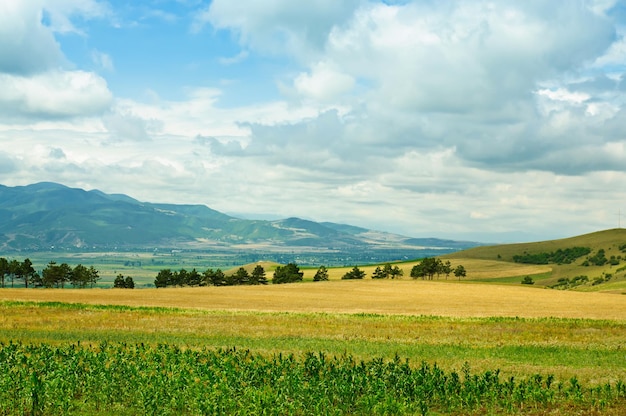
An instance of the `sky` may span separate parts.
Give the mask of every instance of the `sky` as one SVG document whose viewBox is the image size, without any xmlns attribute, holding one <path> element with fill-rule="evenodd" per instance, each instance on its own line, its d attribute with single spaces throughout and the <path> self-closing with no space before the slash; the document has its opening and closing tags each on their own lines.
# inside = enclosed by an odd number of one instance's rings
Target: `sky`
<svg viewBox="0 0 626 416">
<path fill-rule="evenodd" d="M 136 0 L 0 0 L 0 185 L 15 186 L 51 180 L 72 187 L 126 194 L 142 201 L 205 205 L 228 214 L 254 219 L 302 218 L 343 223 L 410 236 L 493 242 L 518 242 L 562 238 L 626 225 L 626 0 L 405 0 L 309 0 Z"/>
</svg>

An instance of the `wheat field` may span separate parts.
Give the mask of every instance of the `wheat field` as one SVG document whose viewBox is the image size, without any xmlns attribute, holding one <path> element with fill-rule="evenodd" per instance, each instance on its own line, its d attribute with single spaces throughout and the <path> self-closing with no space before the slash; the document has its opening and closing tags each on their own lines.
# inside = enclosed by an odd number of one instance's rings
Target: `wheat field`
<svg viewBox="0 0 626 416">
<path fill-rule="evenodd" d="M 50 289 L 46 290 L 6 289 L 0 290 L 0 300 L 13 301 L 61 302 L 108 305 L 148 306 L 213 310 L 284 312 L 374 313 L 381 314 L 424 315 L 454 317 L 525 317 L 530 318 L 545 317 L 626 320 L 626 296 L 617 294 L 559 291 L 532 287 L 461 283 L 453 281 L 432 281 L 412 280 L 406 279 L 392 281 L 388 280 L 336 281 L 282 285 L 151 289 L 132 290 L 116 289 Z"/>
</svg>

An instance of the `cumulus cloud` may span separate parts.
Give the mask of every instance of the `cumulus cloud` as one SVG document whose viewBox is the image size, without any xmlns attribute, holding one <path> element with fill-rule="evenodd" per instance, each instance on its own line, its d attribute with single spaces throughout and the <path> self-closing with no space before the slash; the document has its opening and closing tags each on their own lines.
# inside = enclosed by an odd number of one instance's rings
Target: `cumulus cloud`
<svg viewBox="0 0 626 416">
<path fill-rule="evenodd" d="M 82 33 L 72 22 L 71 17 L 77 15 L 87 19 L 105 15 L 109 12 L 106 7 L 93 0 L 80 1 L 76 0 L 66 0 L 49 3 L 42 0 L 34 0 L 26 2 L 0 2 L 0 106 L 3 116 L 13 121 L 45 118 L 89 116 L 102 113 L 110 104 L 112 97 L 105 80 L 96 74 L 79 70 L 64 69 L 69 66 L 55 37 L 56 33 Z M 105 66 L 111 63 L 104 54 L 98 54 L 98 58 L 101 64 Z"/>
<path fill-rule="evenodd" d="M 51 29 L 42 24 L 42 9 L 37 1 L 29 2 L 5 1 L 0 3 L 0 72 L 12 74 L 27 74 L 45 70 L 60 63 L 63 59 L 63 55 Z"/>
<path fill-rule="evenodd" d="M 214 0 L 208 8 L 200 11 L 196 16 L 192 30 L 199 31 L 207 23 L 218 29 L 231 30 L 237 34 L 242 45 L 266 52 L 282 54 L 287 51 L 293 54 L 305 56 L 322 50 L 331 29 L 337 24 L 348 18 L 362 0 L 346 0 L 342 1 L 322 0 L 311 2 L 295 2 L 288 0 L 274 0 L 262 2 L 247 0 L 234 2 L 226 0 Z"/>
<path fill-rule="evenodd" d="M 324 62 L 320 62 L 314 65 L 310 73 L 302 73 L 295 78 L 294 82 L 294 86 L 297 92 L 302 96 L 313 99 L 319 102 L 332 102 L 336 100 L 343 94 L 350 91 L 355 86 L 355 81 L 353 77 L 343 73 L 339 70 Z"/>
<path fill-rule="evenodd" d="M 324 61 L 311 61 L 309 72 L 294 77 L 294 88 L 304 97 L 324 102 L 336 98 L 339 94 L 326 93 L 358 88 L 365 104 L 353 104 L 352 113 L 358 121 L 349 134 L 337 131 L 346 146 L 369 145 L 359 149 L 378 154 L 382 151 L 394 156 L 410 148 L 427 149 L 437 145 L 455 148 L 461 160 L 470 165 L 485 165 L 498 170 L 541 169 L 563 172 L 587 171 L 592 165 L 573 164 L 568 168 L 551 164 L 551 159 L 567 148 L 573 153 L 582 151 L 582 144 L 594 141 L 601 145 L 603 138 L 587 138 L 602 113 L 602 120 L 611 119 L 611 107 L 606 104 L 606 89 L 602 88 L 603 94 L 582 91 L 578 80 L 567 78 L 577 71 L 582 74 L 597 57 L 602 56 L 616 39 L 616 31 L 604 13 L 607 8 L 594 3 L 588 8 L 579 3 L 566 2 L 555 8 L 538 2 L 478 2 L 446 1 L 437 6 L 431 3 L 363 4 L 348 21 L 333 26 L 326 41 Z"/>
<path fill-rule="evenodd" d="M 93 73 L 81 71 L 48 71 L 29 76 L 13 75 L 0 73 L 0 105 L 5 116 L 16 117 L 67 117 L 88 116 L 102 113 L 111 105 L 112 95 L 104 79 Z"/>
</svg>

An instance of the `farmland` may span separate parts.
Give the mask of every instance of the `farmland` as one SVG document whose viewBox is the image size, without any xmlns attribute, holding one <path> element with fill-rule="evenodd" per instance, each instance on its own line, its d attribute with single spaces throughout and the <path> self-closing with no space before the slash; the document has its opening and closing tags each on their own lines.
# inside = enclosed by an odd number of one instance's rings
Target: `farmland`
<svg viewBox="0 0 626 416">
<path fill-rule="evenodd" d="M 286 285 L 125 289 L 0 289 L 0 352 L 3 368 L 0 392 L 10 392 L 9 386 L 20 385 L 19 393 L 2 397 L 2 414 L 203 414 L 258 413 L 260 408 L 269 414 L 520 414 L 619 414 L 626 397 L 626 300 L 619 275 L 608 283 L 580 290 L 553 290 L 545 288 L 566 265 L 515 264 L 508 257 L 520 252 L 501 247 L 496 251 L 468 251 L 447 256 L 453 265 L 464 264 L 469 274 L 463 281 L 444 277 L 431 281 L 407 277 L 416 261 L 395 263 L 404 271 L 403 279 L 341 281 L 347 268 L 329 268 L 329 282 L 311 282 L 315 269 L 305 269 L 304 282 Z M 521 276 L 533 276 L 537 285 L 520 285 Z M 376 266 L 361 266 L 369 277 Z M 261 263 L 270 273 L 276 263 Z M 602 273 L 600 268 L 585 270 Z"/>
<path fill-rule="evenodd" d="M 621 391 L 626 374 L 623 346 L 626 340 L 626 303 L 623 295 L 549 290 L 525 287 L 405 279 L 394 281 L 336 281 L 255 287 L 216 287 L 127 290 L 83 289 L 47 290 L 5 289 L 0 292 L 0 340 L 11 357 L 24 356 L 21 378 L 28 395 L 8 401 L 15 407 L 4 411 L 32 410 L 35 403 L 44 414 L 91 413 L 107 414 L 106 408 L 116 409 L 115 414 L 155 413 L 170 414 L 231 413 L 238 408 L 254 412 L 249 406 L 273 406 L 269 414 L 314 412 L 314 403 L 327 403 L 326 412 L 367 414 L 376 407 L 378 413 L 480 413 L 484 410 L 511 413 L 552 408 L 558 415 L 583 411 L 617 415 L 625 393 Z M 49 370 L 61 375 L 65 360 L 79 361 L 88 381 L 71 388 L 73 400 L 65 399 Z M 109 372 L 111 367 L 131 375 L 142 395 L 125 393 L 112 403 L 106 394 L 90 395 L 90 376 L 100 380 L 98 389 L 122 388 L 125 384 Z M 438 386 L 459 392 L 446 402 L 442 390 L 415 393 L 416 374 L 440 380 L 459 380 L 459 384 Z M 50 406 L 32 402 L 33 390 L 57 397 Z M 309 380 L 306 367 L 314 364 L 327 378 Z M 39 360 L 54 360 L 41 369 L 36 382 L 26 368 L 43 364 Z M 287 379 L 310 386 L 304 391 L 282 384 Z M 267 375 L 267 366 L 281 368 L 274 379 Z M 246 382 L 237 372 L 261 374 Z M 194 365 L 190 360 L 213 363 L 217 368 Z M 413 387 L 396 391 L 397 382 Z M 471 393 L 462 389 L 474 389 L 471 383 L 484 386 Z M 215 385 L 215 373 L 225 385 Z M 295 400 L 311 396 L 319 400 Z M 370 389 L 379 385 L 378 396 Z M 477 393 L 488 386 L 490 393 Z M 162 365 L 152 363 L 158 356 Z"/>
</svg>

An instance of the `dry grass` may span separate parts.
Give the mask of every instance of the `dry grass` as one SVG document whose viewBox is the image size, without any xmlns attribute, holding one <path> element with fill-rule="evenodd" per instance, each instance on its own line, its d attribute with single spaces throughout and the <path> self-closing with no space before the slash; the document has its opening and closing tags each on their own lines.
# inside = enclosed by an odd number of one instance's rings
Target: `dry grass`
<svg viewBox="0 0 626 416">
<path fill-rule="evenodd" d="M 486 279 L 506 277 L 532 275 L 551 272 L 552 267 L 544 265 L 532 265 L 501 261 L 458 257 L 449 260 L 453 268 L 459 265 L 463 265 L 467 272 L 467 279 Z M 352 269 L 351 267 L 328 268 L 329 280 L 340 280 L 343 275 Z M 411 270 L 419 261 L 412 262 L 394 263 L 404 272 L 404 279 L 409 279 Z M 365 272 L 369 279 L 377 266 L 373 266 L 359 266 L 359 268 Z M 303 278 L 312 280 L 317 269 L 305 269 Z M 447 279 L 454 280 L 455 278 L 452 273 Z M 445 276 L 441 275 L 438 279 L 445 280 Z M 269 276 L 271 279 L 271 272 Z"/>
<path fill-rule="evenodd" d="M 211 310 L 297 312 L 364 313 L 420 315 L 459 317 L 549 317 L 624 320 L 626 316 L 626 296 L 616 294 L 558 291 L 519 286 L 486 285 L 438 281 L 405 280 L 387 281 L 366 280 L 360 281 L 336 281 L 282 285 L 225 287 L 147 289 L 137 290 L 103 289 L 82 290 L 78 289 L 58 289 L 42 290 L 8 289 L 0 290 L 0 300 L 45 301 L 110 305 L 173 307 Z"/>
</svg>

